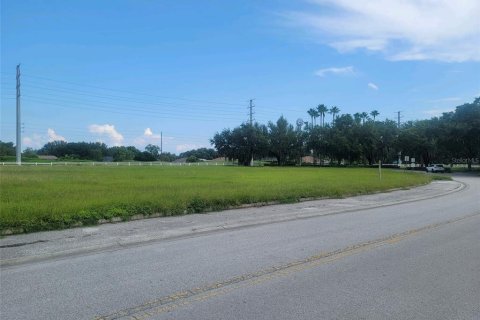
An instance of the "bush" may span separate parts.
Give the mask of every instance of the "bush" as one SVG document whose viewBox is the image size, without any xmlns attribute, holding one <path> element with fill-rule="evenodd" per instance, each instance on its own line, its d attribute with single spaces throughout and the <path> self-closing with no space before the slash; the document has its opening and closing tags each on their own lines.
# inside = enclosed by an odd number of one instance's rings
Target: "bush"
<svg viewBox="0 0 480 320">
<path fill-rule="evenodd" d="M 186 160 L 186 162 L 191 163 L 199 162 L 199 159 L 195 156 L 191 155 L 193 156 L 189 156 Z"/>
<path fill-rule="evenodd" d="M 145 151 L 136 155 L 134 159 L 136 161 L 156 161 L 156 157 L 149 152 Z"/>
</svg>

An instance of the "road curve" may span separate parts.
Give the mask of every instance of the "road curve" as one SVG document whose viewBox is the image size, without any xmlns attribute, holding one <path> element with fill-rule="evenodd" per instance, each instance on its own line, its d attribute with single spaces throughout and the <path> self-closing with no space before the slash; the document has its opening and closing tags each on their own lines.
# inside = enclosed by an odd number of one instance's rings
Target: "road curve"
<svg viewBox="0 0 480 320">
<path fill-rule="evenodd" d="M 353 209 L 339 214 L 326 215 L 203 234 L 194 237 L 178 238 L 60 259 L 44 261 L 1 268 L 1 316 L 6 319 L 360 319 L 475 319 L 480 317 L 480 183 L 479 177 L 458 176 L 458 180 L 467 185 L 463 190 L 440 197 L 373 208 Z"/>
</svg>

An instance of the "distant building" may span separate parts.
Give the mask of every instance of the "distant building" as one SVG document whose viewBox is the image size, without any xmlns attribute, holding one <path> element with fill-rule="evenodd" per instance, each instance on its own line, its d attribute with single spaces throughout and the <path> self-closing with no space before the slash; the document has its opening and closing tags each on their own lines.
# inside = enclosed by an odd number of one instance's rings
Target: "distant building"
<svg viewBox="0 0 480 320">
<path fill-rule="evenodd" d="M 302 157 L 301 161 L 303 162 L 301 163 L 310 164 L 314 164 L 315 162 L 315 160 L 313 156 L 305 156 L 303 157 Z"/>
<path fill-rule="evenodd" d="M 56 156 L 50 155 L 39 155 L 38 158 L 44 160 L 57 160 L 58 158 Z"/>
</svg>

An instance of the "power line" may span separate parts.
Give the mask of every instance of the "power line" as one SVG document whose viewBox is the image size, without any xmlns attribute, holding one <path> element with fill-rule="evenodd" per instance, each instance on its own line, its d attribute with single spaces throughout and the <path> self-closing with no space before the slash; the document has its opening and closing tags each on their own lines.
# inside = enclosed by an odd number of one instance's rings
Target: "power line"
<svg viewBox="0 0 480 320">
<path fill-rule="evenodd" d="M 57 80 L 49 78 L 25 74 L 24 76 L 28 78 L 40 79 L 53 82 L 62 83 L 78 86 L 86 87 L 115 92 L 129 93 L 131 94 L 147 96 L 160 98 L 165 99 L 180 100 L 196 102 L 215 104 L 229 105 L 236 106 L 240 106 L 240 104 L 234 103 L 214 101 L 203 100 L 193 99 L 181 97 L 174 97 L 157 95 L 153 95 L 148 93 L 128 91 L 129 90 L 121 90 L 115 89 L 96 86 L 78 83 L 69 81 Z"/>
<path fill-rule="evenodd" d="M 201 105 L 181 104 L 169 102 L 165 102 L 161 103 L 157 102 L 153 102 L 148 100 L 140 99 L 133 97 L 119 96 L 104 94 L 89 93 L 88 91 L 73 90 L 69 88 L 54 87 L 56 88 L 27 84 L 28 87 L 50 91 L 63 93 L 67 95 L 73 95 L 99 98 L 108 100 L 112 100 L 126 102 L 134 102 L 139 103 L 152 104 L 162 106 L 185 107 L 191 107 L 206 108 L 220 110 L 225 110 L 225 107 L 207 105 L 209 106 Z M 43 92 L 42 92 L 42 94 L 48 94 Z M 52 93 L 48 95 L 53 95 Z"/>
<path fill-rule="evenodd" d="M 81 104 L 75 103 L 75 106 L 71 106 L 61 103 L 63 102 L 58 100 L 52 99 L 40 99 L 31 97 L 27 95 L 24 100 L 27 102 L 34 102 L 41 103 L 66 109 L 78 109 L 91 110 L 111 113 L 127 115 L 147 116 L 150 117 L 153 115 L 162 116 L 168 116 L 168 119 L 191 120 L 214 121 L 218 121 L 218 119 L 229 120 L 241 120 L 238 118 L 232 118 L 223 116 L 217 117 L 217 119 L 211 117 L 204 118 L 196 116 L 197 117 L 190 117 L 179 114 L 168 112 L 162 112 L 150 110 L 134 109 L 128 109 L 131 110 L 135 110 L 134 112 L 126 110 L 119 110 L 112 107 L 108 107 L 96 104 Z"/>
<path fill-rule="evenodd" d="M 115 107 L 114 110 L 122 109 L 127 110 L 132 110 L 136 111 L 139 110 L 147 112 L 164 113 L 166 114 L 171 113 L 177 114 L 178 113 L 185 114 L 186 110 L 177 108 L 163 107 L 161 111 L 156 108 L 147 108 L 151 106 L 154 107 L 154 104 L 148 104 L 138 103 L 125 105 L 121 105 L 117 103 L 108 101 L 88 100 L 77 100 L 66 97 L 59 97 L 55 95 L 49 94 L 43 94 L 49 97 L 45 97 L 34 95 L 29 94 L 24 97 L 35 99 L 45 100 L 45 102 L 51 101 L 63 103 L 86 105 L 91 105 L 102 106 L 106 108 L 109 106 Z M 216 112 L 216 114 L 227 116 L 236 116 L 236 113 L 228 112 Z M 142 105 L 140 109 L 136 104 Z M 199 112 L 201 110 L 193 110 Z"/>
<path fill-rule="evenodd" d="M 140 101 L 146 101 L 144 100 L 139 100 L 136 98 L 106 94 L 89 93 L 88 91 L 62 87 L 54 86 L 56 87 L 46 86 L 42 83 L 42 85 L 32 84 L 27 78 L 27 84 L 29 87 L 51 91 L 69 93 L 71 92 L 80 95 L 90 96 L 102 98 L 111 98 L 117 100 Z M 288 111 L 295 112 L 305 112 L 304 106 L 289 106 L 285 107 L 279 106 L 276 107 L 262 106 L 262 110 L 270 110 L 276 112 Z M 101 89 L 104 90 L 113 91 L 117 92 L 128 93 L 145 96 L 155 97 L 160 98 L 168 98 L 166 97 L 159 96 L 142 93 L 134 93 L 130 91 L 123 91 L 111 89 Z M 182 98 L 170 98 L 171 99 L 181 99 L 187 101 L 191 101 L 209 103 L 219 104 L 223 102 L 215 102 Z M 207 107 L 213 109 L 219 109 L 223 110 L 225 108 L 216 106 L 201 106 L 197 106 L 203 108 Z M 224 103 L 225 104 L 235 106 L 241 106 L 240 104 Z M 188 107 L 193 105 L 172 105 L 174 106 L 179 106 Z M 89 87 L 100 88 L 99 87 L 84 85 Z M 171 102 L 169 102 L 168 105 L 172 106 Z M 155 104 L 162 105 L 159 103 L 153 103 Z M 153 102 L 148 102 L 151 104 Z"/>
<path fill-rule="evenodd" d="M 132 106 L 138 104 L 143 105 L 145 111 L 149 111 L 151 110 L 144 107 L 159 106 L 163 109 L 171 110 L 175 113 L 181 112 L 183 115 L 187 109 L 191 106 L 166 104 L 133 99 L 129 100 L 110 98 L 99 96 L 101 100 L 94 99 L 89 99 L 90 96 L 97 97 L 97 95 L 85 95 L 88 99 L 81 98 L 77 101 L 75 96 L 65 95 L 58 95 L 50 93 L 42 92 L 41 93 L 29 94 L 28 97 L 36 99 L 44 99 L 50 101 L 54 101 L 70 103 L 83 103 L 91 105 L 93 104 L 108 105 L 115 106 L 115 109 L 122 108 L 126 105 L 119 105 L 116 99 L 124 104 L 128 103 L 125 109 L 138 110 L 138 107 L 133 108 Z M 213 109 L 209 106 L 198 106 L 203 109 L 192 108 L 192 111 L 197 111 L 203 114 L 206 110 L 210 110 L 214 115 L 232 116 L 236 116 L 238 112 L 231 112 L 221 107 L 219 110 Z M 4 95 L 3 99 L 9 99 L 10 95 Z M 46 89 L 50 91 L 57 91 L 54 89 Z M 269 114 L 261 112 L 261 114 L 267 115 Z M 26 87 L 30 89 L 30 86 Z"/>
<path fill-rule="evenodd" d="M 164 109 L 173 109 L 176 111 L 181 107 L 183 114 L 185 108 L 197 111 L 200 107 L 203 114 L 206 109 L 217 115 L 219 114 L 228 115 L 236 115 L 237 113 L 226 109 L 223 107 L 199 105 L 195 106 L 181 104 L 163 103 L 153 102 L 146 100 L 120 96 L 92 94 L 82 91 L 66 89 L 66 90 L 55 88 L 33 85 L 29 84 L 26 88 L 35 88 L 49 91 L 65 93 L 65 95 L 60 95 L 52 93 L 43 92 L 39 93 L 38 92 L 34 95 L 29 95 L 30 97 L 38 99 L 46 99 L 53 100 L 49 97 L 53 97 L 59 101 L 71 102 L 75 101 L 71 99 L 77 99 L 76 95 L 83 96 L 78 100 L 87 101 L 90 105 L 93 101 L 96 105 L 97 103 L 115 105 L 115 107 L 122 107 L 115 101 L 119 101 L 123 103 L 141 104 L 151 106 L 160 106 Z M 101 98 L 99 100 L 88 99 L 91 97 Z M 267 115 L 270 113 L 260 112 L 262 114 Z M 42 96 L 49 96 L 47 98 Z"/>
</svg>

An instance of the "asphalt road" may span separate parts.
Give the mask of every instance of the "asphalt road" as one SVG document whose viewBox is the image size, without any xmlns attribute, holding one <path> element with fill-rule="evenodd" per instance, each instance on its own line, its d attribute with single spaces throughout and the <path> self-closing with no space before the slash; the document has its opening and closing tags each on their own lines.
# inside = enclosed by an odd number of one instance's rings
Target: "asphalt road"
<svg viewBox="0 0 480 320">
<path fill-rule="evenodd" d="M 0 275 L 1 302 L 0 317 L 4 319 L 480 319 L 480 177 L 457 177 L 468 186 L 459 192 L 432 199 L 368 209 L 222 231 L 81 255 L 2 268 Z"/>
</svg>

